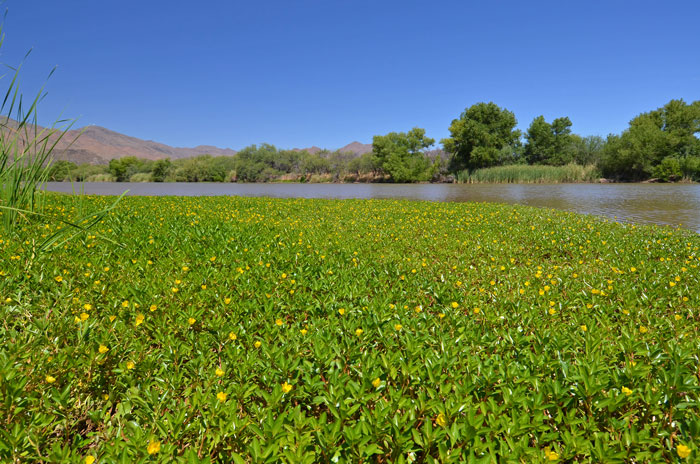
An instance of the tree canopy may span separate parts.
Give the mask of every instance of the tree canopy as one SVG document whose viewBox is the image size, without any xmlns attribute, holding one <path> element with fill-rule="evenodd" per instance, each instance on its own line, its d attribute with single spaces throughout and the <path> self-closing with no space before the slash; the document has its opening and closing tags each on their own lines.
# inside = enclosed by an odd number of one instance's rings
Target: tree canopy
<svg viewBox="0 0 700 464">
<path fill-rule="evenodd" d="M 435 143 L 434 139 L 425 136 L 425 130 L 421 128 L 414 128 L 407 132 L 391 132 L 382 136 L 378 135 L 373 137 L 373 153 L 378 167 L 389 175 L 391 180 L 395 182 L 413 182 L 430 180 L 432 176 L 430 160 L 425 156 L 424 151 Z"/>
<path fill-rule="evenodd" d="M 453 120 L 449 128 L 451 137 L 441 140 L 446 151 L 451 154 L 450 170 L 457 171 L 464 169 L 475 169 L 493 166 L 501 164 L 502 159 L 512 153 L 520 144 L 521 131 L 515 129 L 517 122 L 514 114 L 506 109 L 498 107 L 494 102 L 485 103 L 481 102 L 467 108 L 458 119 Z"/>
</svg>

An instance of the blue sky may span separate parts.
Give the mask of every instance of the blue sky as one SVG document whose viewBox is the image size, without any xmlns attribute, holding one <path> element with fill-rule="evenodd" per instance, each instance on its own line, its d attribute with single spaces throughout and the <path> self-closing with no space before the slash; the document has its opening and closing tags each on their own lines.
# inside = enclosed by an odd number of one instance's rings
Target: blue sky
<svg viewBox="0 0 700 464">
<path fill-rule="evenodd" d="M 410 1 L 182 1 L 8 0 L 0 62 L 16 66 L 29 48 L 34 48 L 23 69 L 22 87 L 26 95 L 37 91 L 54 65 L 59 67 L 47 84 L 48 95 L 39 109 L 42 124 L 60 117 L 78 118 L 77 126 L 96 124 L 125 134 L 178 146 L 213 145 L 238 149 L 253 143 L 269 142 L 283 148 L 317 146 L 337 148 L 355 140 L 370 144 L 373 135 L 422 127 L 436 140 L 449 135 L 448 126 L 468 105 L 489 100 L 514 112 L 522 130 L 540 113 L 548 119 L 569 115 L 576 133 L 604 135 L 623 130 L 634 115 L 659 107 L 671 99 L 700 100 L 700 1 L 683 1 Z"/>
</svg>

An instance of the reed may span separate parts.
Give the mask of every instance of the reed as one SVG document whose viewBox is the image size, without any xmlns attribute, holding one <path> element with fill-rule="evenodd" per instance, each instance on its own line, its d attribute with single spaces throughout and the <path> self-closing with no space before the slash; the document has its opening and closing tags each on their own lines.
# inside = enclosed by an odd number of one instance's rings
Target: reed
<svg viewBox="0 0 700 464">
<path fill-rule="evenodd" d="M 593 181 L 599 177 L 597 170 L 593 165 L 584 166 L 575 164 L 569 164 L 564 166 L 522 165 L 510 165 L 479 169 L 469 172 L 463 170 L 457 177 L 459 183 L 562 183 L 585 182 Z"/>
<path fill-rule="evenodd" d="M 9 67 L 11 78 L 0 107 L 0 217 L 4 231 L 9 232 L 19 219 L 40 210 L 41 196 L 36 193 L 48 178 L 53 150 L 73 123 L 65 121 L 57 121 L 49 128 L 41 128 L 37 122 L 37 111 L 38 105 L 45 95 L 43 87 L 31 101 L 27 104 L 19 90 L 19 76 L 22 65 L 15 67 Z M 0 23 L 0 49 L 4 40 L 2 25 Z M 62 124 L 68 124 L 64 129 L 57 128 Z"/>
</svg>

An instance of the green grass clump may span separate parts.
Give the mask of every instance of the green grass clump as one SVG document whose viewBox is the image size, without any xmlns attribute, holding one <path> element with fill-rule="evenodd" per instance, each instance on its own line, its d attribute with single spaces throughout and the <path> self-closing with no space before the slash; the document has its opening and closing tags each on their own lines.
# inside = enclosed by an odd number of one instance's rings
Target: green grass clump
<svg viewBox="0 0 700 464">
<path fill-rule="evenodd" d="M 699 379 L 700 237 L 689 231 L 609 222 L 572 213 L 510 205 L 369 200 L 326 200 L 208 197 L 125 197 L 93 230 L 36 257 L 34 248 L 65 222 L 78 215 L 71 197 L 46 193 L 46 210 L 55 220 L 27 225 L 20 240 L 17 235 L 0 236 L 0 461 L 5 462 L 159 462 L 676 462 L 690 452 L 685 462 L 697 462 Z M 109 197 L 88 197 L 86 208 L 100 210 L 114 203 Z"/>
<path fill-rule="evenodd" d="M 479 169 L 470 172 L 464 171 L 458 175 L 458 181 L 465 183 L 556 183 L 589 182 L 600 178 L 594 165 L 585 166 L 574 164 L 569 164 L 562 166 L 530 165 L 510 165 Z"/>
</svg>

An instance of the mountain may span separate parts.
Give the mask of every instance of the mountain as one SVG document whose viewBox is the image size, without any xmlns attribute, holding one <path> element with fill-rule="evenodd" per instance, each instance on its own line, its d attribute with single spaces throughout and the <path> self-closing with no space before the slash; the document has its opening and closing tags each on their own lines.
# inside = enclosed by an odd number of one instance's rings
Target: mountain
<svg viewBox="0 0 700 464">
<path fill-rule="evenodd" d="M 355 141 L 343 147 L 338 150 L 340 152 L 346 152 L 353 153 L 359 156 L 372 151 L 372 144 L 363 144 L 359 142 Z"/>
<path fill-rule="evenodd" d="M 234 156 L 238 151 L 228 148 L 221 148 L 209 145 L 201 145 L 189 148 L 185 147 L 174 147 L 161 143 L 149 140 L 145 140 L 123 134 L 98 126 L 91 125 L 80 129 L 74 129 L 67 131 L 57 145 L 54 151 L 55 159 L 71 161 L 76 163 L 107 164 L 111 159 L 132 156 L 154 160 L 158 159 L 169 158 L 173 159 L 186 158 L 207 154 L 214 156 Z M 351 153 L 358 157 L 372 150 L 372 144 L 365 144 L 355 141 L 339 149 L 340 152 Z M 16 121 L 10 120 L 0 121 L 0 131 L 13 130 L 16 126 Z M 313 146 L 295 151 L 306 151 L 312 154 L 316 154 L 322 151 L 321 147 Z M 38 127 L 38 132 L 44 128 Z"/>
<path fill-rule="evenodd" d="M 56 158 L 80 163 L 105 164 L 111 159 L 132 156 L 154 160 L 169 157 L 173 159 L 191 157 L 206 154 L 217 156 L 234 156 L 237 151 L 227 148 L 221 148 L 205 145 L 201 145 L 193 148 L 173 147 L 160 143 L 132 137 L 98 126 L 88 126 L 81 129 L 70 130 L 65 134 L 55 149 Z"/>
</svg>

